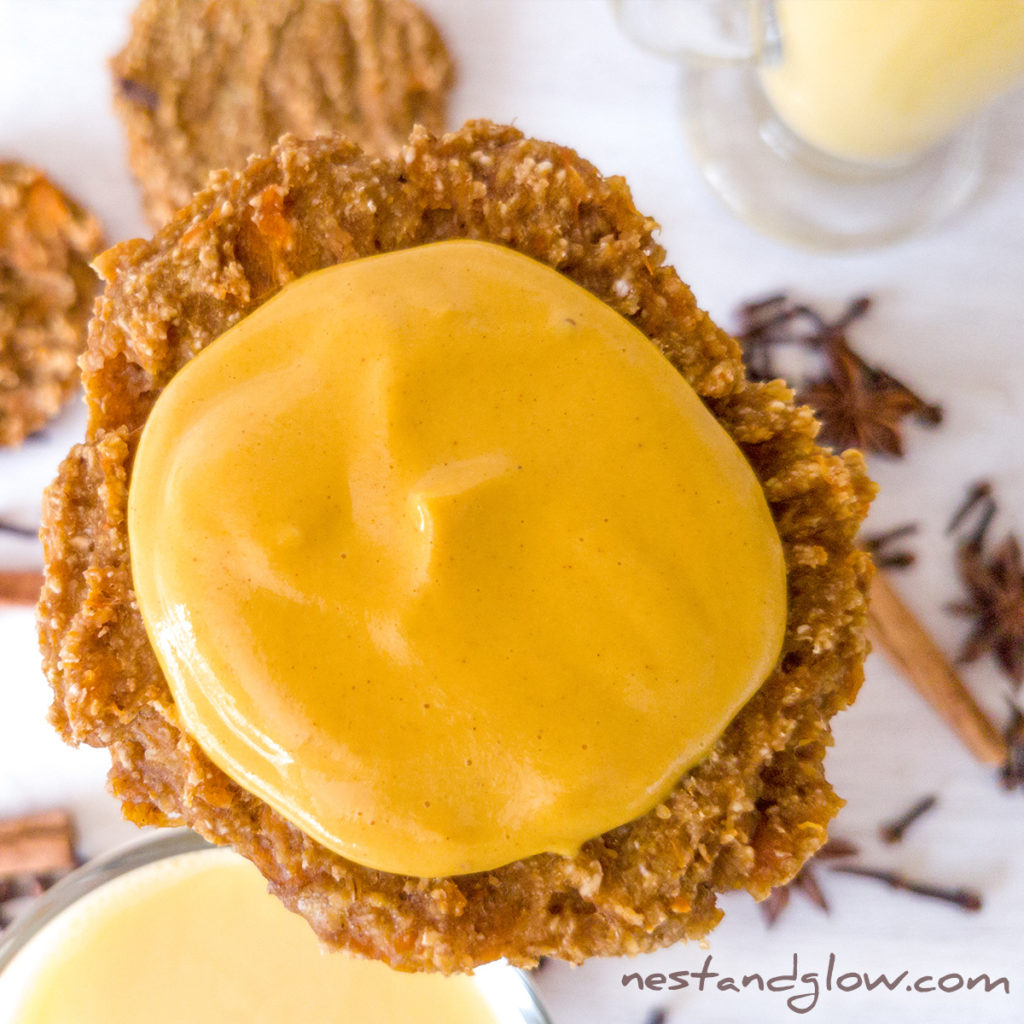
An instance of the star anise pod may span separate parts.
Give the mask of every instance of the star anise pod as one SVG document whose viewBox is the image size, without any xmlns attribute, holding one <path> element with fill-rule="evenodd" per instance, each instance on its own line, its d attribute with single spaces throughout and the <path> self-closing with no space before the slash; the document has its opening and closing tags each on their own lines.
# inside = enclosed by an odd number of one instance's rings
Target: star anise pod
<svg viewBox="0 0 1024 1024">
<path fill-rule="evenodd" d="M 857 854 L 858 850 L 854 844 L 842 838 L 832 838 L 820 849 L 812 860 L 805 863 L 789 883 L 774 888 L 766 899 L 759 904 L 766 923 L 771 928 L 788 907 L 792 891 L 800 892 L 825 913 L 829 912 L 829 904 L 815 874 L 813 865 L 817 862 L 848 857 Z"/>
<path fill-rule="evenodd" d="M 826 375 L 798 391 L 798 399 L 814 408 L 822 422 L 821 439 L 840 448 L 852 447 L 898 457 L 904 453 L 900 421 L 912 415 L 922 423 L 936 425 L 942 421 L 941 407 L 926 402 L 901 382 L 884 371 L 870 365 L 852 349 L 842 336 L 828 339 L 825 347 L 828 369 Z"/>
<path fill-rule="evenodd" d="M 864 450 L 896 456 L 903 455 L 901 420 L 910 415 L 926 425 L 937 425 L 943 417 L 941 407 L 925 401 L 896 377 L 869 363 L 852 348 L 846 336 L 847 328 L 871 308 L 870 298 L 859 297 L 850 302 L 842 315 L 831 322 L 807 305 L 792 303 L 783 293 L 741 306 L 739 336 L 752 380 L 766 380 L 778 376 L 773 353 L 786 346 L 800 346 L 816 351 L 824 361 L 824 373 L 814 378 L 795 382 L 799 400 L 814 408 L 822 423 L 821 439 L 839 447 L 855 446 Z"/>
<path fill-rule="evenodd" d="M 974 624 L 959 656 L 961 661 L 972 662 L 988 652 L 992 653 L 1017 690 L 1024 682 L 1024 560 L 1019 542 L 1013 535 L 1008 535 L 987 558 L 965 547 L 959 554 L 959 565 L 961 577 L 969 593 L 969 601 L 952 604 L 951 611 L 974 619 Z"/>
<path fill-rule="evenodd" d="M 956 558 L 958 573 L 967 593 L 967 599 L 948 605 L 951 611 L 974 621 L 959 654 L 960 662 L 973 662 L 989 652 L 993 655 L 1016 689 L 1020 689 L 1024 680 L 1024 559 L 1019 541 L 1010 533 L 991 550 L 987 550 L 986 539 L 996 506 L 990 485 L 980 482 L 972 487 L 965 502 L 954 518 L 949 528 L 955 531 L 974 510 L 980 510 L 980 519 L 975 529 L 959 541 Z"/>
</svg>

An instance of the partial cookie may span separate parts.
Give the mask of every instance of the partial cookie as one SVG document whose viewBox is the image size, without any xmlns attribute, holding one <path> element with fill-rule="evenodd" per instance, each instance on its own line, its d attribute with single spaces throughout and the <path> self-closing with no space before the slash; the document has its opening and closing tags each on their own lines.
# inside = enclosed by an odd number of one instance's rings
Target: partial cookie
<svg viewBox="0 0 1024 1024">
<path fill-rule="evenodd" d="M 110 63 L 115 77 L 115 107 L 127 132 L 130 164 L 141 185 L 146 213 L 155 227 L 161 225 L 205 183 L 208 172 L 218 168 L 241 169 L 251 154 L 265 152 L 285 131 L 305 138 L 333 130 L 347 136 L 370 154 L 393 156 L 417 122 L 434 132 L 444 129 L 447 95 L 454 78 L 453 65 L 439 32 L 426 15 L 408 0 L 154 0 L 143 0 L 133 16 L 131 40 Z"/>
<path fill-rule="evenodd" d="M 221 174 L 150 241 L 125 241 L 98 260 L 108 286 L 92 326 L 83 375 L 91 416 L 86 441 L 70 452 L 45 499 L 43 535 L 48 574 L 38 616 L 45 669 L 55 692 L 52 721 L 67 740 L 111 749 L 111 784 L 128 817 L 142 824 L 187 824 L 217 843 L 230 843 L 259 867 L 283 902 L 307 918 L 326 943 L 406 969 L 463 971 L 502 956 L 526 966 L 544 955 L 579 961 L 588 956 L 634 954 L 707 933 L 720 918 L 716 893 L 742 887 L 759 898 L 791 878 L 825 840 L 828 822 L 842 804 L 824 777 L 831 717 L 852 700 L 863 676 L 865 610 L 870 564 L 854 540 L 873 490 L 858 452 L 835 454 L 816 445 L 817 423 L 781 383 L 748 382 L 736 343 L 701 311 L 652 236 L 657 224 L 637 211 L 622 178 L 605 178 L 569 148 L 526 138 L 513 129 L 478 122 L 440 139 L 418 129 L 395 160 L 370 159 L 344 139 L 324 137 L 307 143 L 288 137 L 242 172 Z M 158 393 L 199 351 L 298 277 L 347 260 L 450 238 L 476 238 L 508 246 L 559 271 L 603 300 L 643 331 L 690 383 L 745 454 L 761 483 L 785 549 L 789 594 L 787 630 L 779 665 L 710 750 L 655 811 L 587 842 L 575 856 L 543 854 L 475 874 L 429 879 L 390 874 L 353 863 L 321 846 L 219 770 L 185 730 L 139 614 L 129 557 L 126 516 L 134 449 Z"/>
<path fill-rule="evenodd" d="M 73 393 L 78 383 L 77 359 L 84 347 L 86 327 L 99 281 L 88 262 L 104 245 L 99 221 L 48 181 L 40 171 L 15 162 L 0 163 L 0 445 L 15 445 L 53 418 Z"/>
</svg>

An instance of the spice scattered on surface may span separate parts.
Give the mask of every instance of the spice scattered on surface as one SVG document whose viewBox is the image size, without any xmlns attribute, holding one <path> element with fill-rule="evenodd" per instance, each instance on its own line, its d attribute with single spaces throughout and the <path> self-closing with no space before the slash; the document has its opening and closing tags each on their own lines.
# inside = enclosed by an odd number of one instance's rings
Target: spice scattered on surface
<svg viewBox="0 0 1024 1024">
<path fill-rule="evenodd" d="M 1019 788 L 1024 788 L 1024 714 L 1017 705 L 1011 705 L 1011 712 L 1005 735 L 1008 748 L 1008 755 L 1001 771 L 1001 780 L 1005 789 L 1012 790 Z"/>
<path fill-rule="evenodd" d="M 29 606 L 33 605 L 38 601 L 43 583 L 43 576 L 37 571 L 18 571 L 0 570 L 0 606 L 7 605 L 18 605 Z"/>
<path fill-rule="evenodd" d="M 820 849 L 812 860 L 808 861 L 787 885 L 774 888 L 766 899 L 759 904 L 768 928 L 773 926 L 789 905 L 792 891 L 800 892 L 825 913 L 829 913 L 829 904 L 815 874 L 813 865 L 818 862 L 854 856 L 858 853 L 858 848 L 848 840 L 837 837 L 831 839 Z"/>
<path fill-rule="evenodd" d="M 829 321 L 811 306 L 794 302 L 781 293 L 741 305 L 739 337 L 752 380 L 769 380 L 779 376 L 774 354 L 781 348 L 794 346 L 814 351 L 824 364 L 824 370 L 803 380 L 791 380 L 799 400 L 813 407 L 822 423 L 821 440 L 839 447 L 857 447 L 863 450 L 898 457 L 903 456 L 902 420 L 909 415 L 922 424 L 933 426 L 942 422 L 942 407 L 926 401 L 896 377 L 864 360 L 851 346 L 845 334 L 849 326 L 868 312 L 872 302 L 866 295 L 853 299 L 837 319 Z"/>
<path fill-rule="evenodd" d="M 0 821 L 0 879 L 22 874 L 45 874 L 72 869 L 76 864 L 74 845 L 74 828 L 70 814 L 62 810 L 52 810 Z"/>
<path fill-rule="evenodd" d="M 787 908 L 793 891 L 800 892 L 827 914 L 830 906 L 814 870 L 815 865 L 830 861 L 844 860 L 859 853 L 858 847 L 847 839 L 835 838 L 828 841 L 811 861 L 807 862 L 788 885 L 774 888 L 768 898 L 759 904 L 768 927 L 773 926 Z M 916 881 L 897 872 L 845 863 L 828 864 L 828 870 L 877 880 L 894 889 L 954 904 L 968 911 L 979 911 L 982 906 L 981 894 L 966 888 L 949 888 Z M 894 825 L 905 827 L 935 804 L 935 797 L 928 797 L 920 801 Z"/>
<path fill-rule="evenodd" d="M 10 923 L 9 907 L 17 901 L 39 895 L 79 863 L 74 846 L 75 831 L 72 818 L 67 811 L 53 810 L 0 821 L 0 929 Z"/>
<path fill-rule="evenodd" d="M 965 663 L 974 662 L 987 653 L 991 653 L 1016 690 L 1020 690 L 1024 679 L 1024 559 L 1020 543 L 1015 535 L 1009 533 L 995 546 L 987 544 L 990 525 L 998 509 L 990 483 L 982 481 L 973 485 L 950 523 L 949 532 L 956 533 L 962 530 L 969 519 L 976 518 L 975 526 L 960 537 L 957 548 L 956 561 L 959 577 L 967 593 L 967 599 L 950 604 L 948 610 L 974 621 L 958 656 L 958 660 Z"/>
<path fill-rule="evenodd" d="M 921 817 L 937 805 L 937 797 L 933 794 L 923 797 L 912 805 L 907 811 L 895 819 L 880 826 L 879 833 L 881 838 L 885 843 L 894 844 L 902 841 L 908 829 Z"/>
<path fill-rule="evenodd" d="M 34 539 L 38 539 L 39 527 L 27 527 L 5 520 L 0 520 L 0 532 L 11 534 L 17 536 Z"/>
<path fill-rule="evenodd" d="M 977 892 L 964 888 L 948 888 L 915 881 L 897 872 L 854 865 L 836 865 L 830 870 L 837 872 L 878 880 L 891 888 L 934 899 L 951 903 L 967 911 L 976 912 L 982 908 L 982 898 Z"/>
<path fill-rule="evenodd" d="M 896 548 L 896 543 L 917 532 L 919 524 L 909 523 L 881 533 L 868 535 L 863 538 L 862 545 L 871 556 L 876 566 L 881 569 L 900 569 L 914 564 L 916 557 L 914 553 L 904 548 Z"/>
<path fill-rule="evenodd" d="M 34 899 L 49 889 L 63 876 L 64 872 L 29 875 L 3 880 L 0 884 L 0 932 L 13 921 L 15 915 L 11 911 L 11 907 L 23 901 Z"/>
<path fill-rule="evenodd" d="M 886 571 L 878 570 L 871 583 L 868 617 L 868 635 L 874 647 L 883 651 L 894 665 L 949 726 L 978 760 L 986 765 L 1001 766 L 1006 762 L 1007 750 L 1004 738 L 960 678 L 944 653 L 891 585 Z"/>
</svg>

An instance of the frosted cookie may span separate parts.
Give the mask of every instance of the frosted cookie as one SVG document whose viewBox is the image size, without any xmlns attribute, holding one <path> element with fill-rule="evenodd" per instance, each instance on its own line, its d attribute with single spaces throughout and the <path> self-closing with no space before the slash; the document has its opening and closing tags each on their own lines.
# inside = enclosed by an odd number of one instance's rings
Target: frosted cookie
<svg viewBox="0 0 1024 1024">
<path fill-rule="evenodd" d="M 867 559 L 853 542 L 873 490 L 858 453 L 835 454 L 815 444 L 816 422 L 781 383 L 749 383 L 735 341 L 713 324 L 669 266 L 621 178 L 604 178 L 571 150 L 480 121 L 439 139 L 418 129 L 394 161 L 370 159 L 343 139 L 283 140 L 268 157 L 217 178 L 151 240 L 122 243 L 98 261 L 108 284 L 92 329 L 84 374 L 91 415 L 86 442 L 71 451 L 44 503 L 48 581 L 40 608 L 41 648 L 55 695 L 52 718 L 66 740 L 110 747 L 112 787 L 135 822 L 186 825 L 245 854 L 327 943 L 413 970 L 461 971 L 502 956 L 517 964 L 639 952 L 708 933 L 720 917 L 715 894 L 739 887 L 762 899 L 819 848 L 840 802 L 822 773 L 832 715 L 852 700 L 862 679 Z M 661 418 L 663 407 L 720 466 L 733 494 L 711 495 Z M 547 429 L 562 416 L 573 449 L 502 446 L 492 431 Z M 748 571 L 760 597 L 731 619 L 708 610 Z M 704 500 L 732 509 L 736 497 L 747 542 L 717 538 Z M 446 634 L 434 674 L 422 638 L 439 623 Z M 700 587 L 667 591 L 661 556 Z M 221 505 L 203 472 L 250 494 Z M 690 659 L 673 631 L 710 624 Z M 381 266 L 406 296 L 402 313 L 376 275 Z M 722 682 L 729 647 L 754 652 Z M 320 488 L 309 484 L 339 457 L 348 468 Z M 725 699 L 703 715 L 700 678 Z M 425 735 L 434 745 L 415 771 L 408 754 Z M 615 753 L 602 707 L 629 739 Z M 677 498 L 691 516 L 683 532 L 668 509 Z M 518 658 L 523 709 L 504 656 Z M 502 797 L 476 804 L 476 790 L 496 786 Z M 183 487 L 161 490 L 162 464 Z M 606 751 L 624 770 L 601 776 Z M 556 805 L 571 825 L 548 828 Z"/>
</svg>

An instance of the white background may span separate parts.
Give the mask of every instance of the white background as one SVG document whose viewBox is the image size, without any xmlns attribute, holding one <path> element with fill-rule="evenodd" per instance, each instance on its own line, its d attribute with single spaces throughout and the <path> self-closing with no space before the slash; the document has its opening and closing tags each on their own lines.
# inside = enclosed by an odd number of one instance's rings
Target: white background
<svg viewBox="0 0 1024 1024">
<path fill-rule="evenodd" d="M 605 0 L 422 0 L 441 26 L 460 68 L 451 121 L 482 116 L 515 123 L 528 133 L 571 145 L 605 172 L 626 175 L 639 208 L 659 219 L 670 260 L 716 319 L 729 326 L 738 301 L 784 288 L 837 313 L 846 298 L 866 291 L 876 298 L 875 312 L 852 335 L 860 349 L 946 408 L 946 424 L 936 432 L 911 427 L 907 460 L 871 463 L 882 488 L 870 525 L 877 531 L 912 519 L 921 523 L 918 565 L 897 580 L 902 592 L 950 653 L 956 650 L 966 627 L 942 608 L 958 594 L 945 524 L 966 484 L 983 475 L 995 483 L 1003 510 L 995 532 L 1024 528 L 1024 96 L 1000 105 L 985 184 L 971 205 L 928 234 L 883 251 L 839 257 L 795 251 L 755 235 L 720 208 L 689 162 L 680 131 L 676 67 L 636 49 L 618 33 Z M 745 894 L 725 897 L 726 919 L 705 946 L 684 945 L 630 962 L 592 962 L 577 970 L 554 964 L 537 978 L 556 1024 L 642 1024 L 649 1007 L 665 1007 L 670 1021 L 731 1022 L 800 1020 L 784 1003 L 789 994 L 727 991 L 640 993 L 620 987 L 622 973 L 697 970 L 710 952 L 713 969 L 732 976 L 785 973 L 798 955 L 800 973 L 825 970 L 828 953 L 836 953 L 837 971 L 1008 976 L 1012 994 L 822 993 L 809 1017 L 836 1022 L 1006 1022 L 1024 1020 L 1024 793 L 1004 794 L 881 658 L 873 655 L 861 699 L 837 720 L 828 773 L 847 802 L 832 831 L 862 845 L 864 863 L 899 868 L 922 880 L 975 887 L 985 893 L 985 910 L 972 916 L 855 878 L 818 873 L 833 907 L 829 917 L 799 898 L 770 933 Z M 0 0 L 0 157 L 36 162 L 101 215 L 111 242 L 146 232 L 111 108 L 106 60 L 126 37 L 127 0 Z M 0 612 L 0 815 L 69 804 L 79 817 L 82 851 L 91 855 L 133 834 L 104 790 L 105 752 L 65 749 L 43 721 L 49 695 L 38 665 L 31 612 Z M 77 405 L 39 440 L 0 455 L 0 516 L 36 523 L 40 490 L 83 427 Z M 931 791 L 941 803 L 897 848 L 876 840 L 877 825 Z M 1002 720 L 1008 690 L 987 661 L 967 669 L 966 678 L 981 700 Z M 39 565 L 36 543 L 0 538 L 0 565 L 13 568 Z"/>
</svg>

